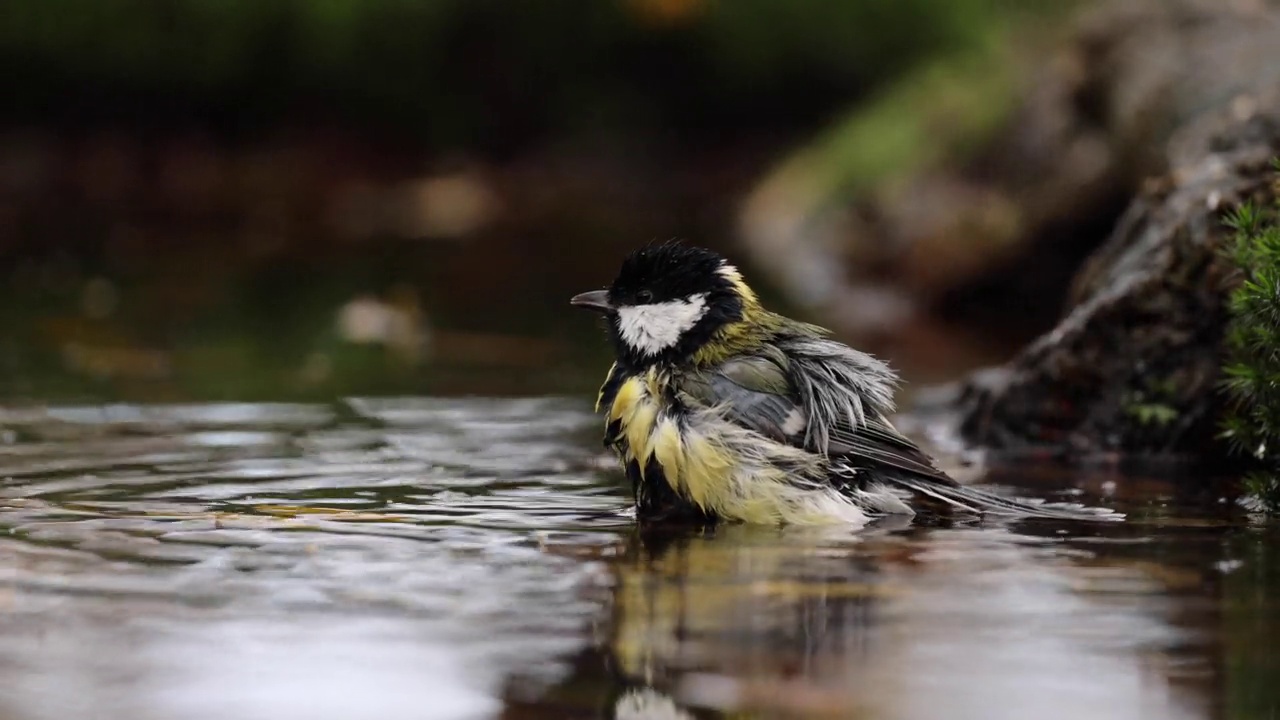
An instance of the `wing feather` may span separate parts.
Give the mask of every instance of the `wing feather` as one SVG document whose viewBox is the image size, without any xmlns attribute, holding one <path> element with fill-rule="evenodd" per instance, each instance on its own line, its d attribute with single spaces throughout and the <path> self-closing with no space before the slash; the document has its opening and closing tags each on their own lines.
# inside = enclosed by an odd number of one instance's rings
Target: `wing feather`
<svg viewBox="0 0 1280 720">
<path fill-rule="evenodd" d="M 866 421 L 854 429 L 844 422 L 831 431 L 829 449 L 831 456 L 843 456 L 856 462 L 863 462 L 894 469 L 949 485 L 959 485 L 956 481 L 937 468 L 929 457 L 913 442 L 901 434 L 882 416 L 866 417 Z"/>
<path fill-rule="evenodd" d="M 681 388 L 704 407 L 720 406 L 728 419 L 777 441 L 817 452 L 807 426 L 809 415 L 785 368 L 785 357 L 754 355 L 732 359 L 712 369 L 689 374 L 682 378 Z M 955 481 L 934 467 L 929 458 L 910 440 L 901 434 L 880 414 L 868 415 L 856 426 L 847 421 L 827 429 L 827 456 L 855 468 L 891 469 L 954 485 Z"/>
<path fill-rule="evenodd" d="M 688 374 L 681 378 L 680 389 L 702 407 L 720 407 L 728 419 L 777 441 L 797 445 L 794 441 L 797 434 L 802 434 L 804 417 L 797 403 L 788 393 L 788 383 L 785 373 L 767 358 L 745 357 L 727 362 L 711 371 Z"/>
<path fill-rule="evenodd" d="M 881 411 L 865 408 L 860 418 L 839 419 L 819 433 L 806 426 L 814 416 L 789 374 L 787 357 L 779 353 L 735 358 L 716 367 L 685 374 L 676 380 L 676 390 L 682 401 L 697 407 L 719 407 L 728 420 L 753 430 L 773 440 L 818 453 L 824 452 L 831 462 L 832 481 L 841 485 L 868 477 L 976 513 L 1026 515 L 1067 519 L 1120 520 L 1125 516 L 1107 510 L 1062 503 L 1027 503 L 964 486 L 936 467 L 930 457 L 892 425 Z"/>
</svg>

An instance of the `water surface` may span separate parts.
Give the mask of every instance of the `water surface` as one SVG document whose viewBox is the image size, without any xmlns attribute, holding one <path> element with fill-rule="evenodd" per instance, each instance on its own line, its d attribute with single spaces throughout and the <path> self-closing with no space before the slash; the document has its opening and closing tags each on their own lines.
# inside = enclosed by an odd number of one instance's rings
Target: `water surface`
<svg viewBox="0 0 1280 720">
<path fill-rule="evenodd" d="M 600 452 L 597 422 L 578 399 L 353 399 L 339 403 L 11 407 L 0 412 L 0 715 L 12 720 L 79 717 L 149 719 L 745 717 L 846 718 L 1280 718 L 1280 528 L 1161 479 L 1102 481 L 1096 476 L 1023 484 L 1016 473 L 993 478 L 1026 494 L 1103 503 L 1130 514 L 1127 523 L 971 522 L 885 524 L 862 531 L 747 528 L 641 536 L 633 529 L 621 480 Z"/>
</svg>

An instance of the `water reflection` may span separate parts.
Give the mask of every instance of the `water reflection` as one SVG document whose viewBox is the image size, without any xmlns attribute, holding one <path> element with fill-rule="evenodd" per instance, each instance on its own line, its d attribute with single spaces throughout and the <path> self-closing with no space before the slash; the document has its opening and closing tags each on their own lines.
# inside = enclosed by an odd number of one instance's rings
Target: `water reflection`
<svg viewBox="0 0 1280 720">
<path fill-rule="evenodd" d="M 1168 675 L 1169 649 L 1197 641 L 1204 629 L 1178 625 L 1162 595 L 1169 589 L 1139 567 L 1093 567 L 1091 554 L 1067 548 L 1060 539 L 1035 537 L 1006 528 L 877 529 L 854 537 L 730 528 L 723 532 L 657 542 L 636 541 L 629 559 L 618 565 L 610 648 L 620 674 L 634 687 L 655 690 L 689 708 L 756 712 L 768 716 L 911 718 L 935 717 L 942 707 L 950 718 L 1206 717 L 1206 700 Z"/>
<path fill-rule="evenodd" d="M 1120 524 L 882 524 L 861 532 L 741 527 L 668 534 L 638 533 L 625 513 L 626 495 L 598 451 L 598 424 L 581 401 L 367 398 L 330 405 L 127 406 L 0 410 L 0 717 L 28 720 L 71 717 L 188 718 L 595 718 L 599 717 L 998 718 L 1257 718 L 1280 710 L 1280 675 L 1272 651 L 1280 637 L 1280 527 L 1191 502 L 1154 479 L 1115 501 L 1133 520 Z"/>
<path fill-rule="evenodd" d="M 592 421 L 580 407 L 553 400 L 463 403 L 416 400 L 356 400 L 338 407 L 258 406 L 68 408 L 10 411 L 3 419 L 14 440 L 0 449 L 0 523 L 8 532 L 0 540 L 5 632 L 0 640 L 0 714 L 13 718 L 118 717 L 145 718 L 490 717 L 499 709 L 499 687 L 514 676 L 535 690 L 564 676 L 561 658 L 578 648 L 599 601 L 581 594 L 594 583 L 595 565 L 543 551 L 544 535 L 589 545 L 608 543 L 626 522 L 617 495 L 577 436 Z"/>
</svg>

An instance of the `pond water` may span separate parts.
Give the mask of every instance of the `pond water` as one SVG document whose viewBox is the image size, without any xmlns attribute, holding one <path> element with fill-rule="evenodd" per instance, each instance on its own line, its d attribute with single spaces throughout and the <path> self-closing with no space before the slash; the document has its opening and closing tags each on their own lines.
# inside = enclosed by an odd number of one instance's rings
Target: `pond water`
<svg viewBox="0 0 1280 720">
<path fill-rule="evenodd" d="M 598 444 L 599 425 L 582 399 L 355 399 L 331 404 L 241 404 L 14 407 L 0 411 L 0 713 L 7 720 L 122 717 L 137 720 L 265 719 L 838 717 L 853 718 L 1276 718 L 1280 710 L 1280 528 L 1160 479 L 1059 478 L 1044 483 L 1009 472 L 990 478 L 1023 494 L 1105 504 L 1129 514 L 1127 523 L 983 522 L 884 525 L 861 531 L 746 528 L 639 536 L 627 511 L 627 493 Z"/>
</svg>

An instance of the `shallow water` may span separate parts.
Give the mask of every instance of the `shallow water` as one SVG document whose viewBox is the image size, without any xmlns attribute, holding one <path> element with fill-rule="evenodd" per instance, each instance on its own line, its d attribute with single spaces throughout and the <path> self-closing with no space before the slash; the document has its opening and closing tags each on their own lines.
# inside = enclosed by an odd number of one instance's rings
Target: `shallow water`
<svg viewBox="0 0 1280 720">
<path fill-rule="evenodd" d="M 639 537 L 626 513 L 627 495 L 599 451 L 597 422 L 578 400 L 356 399 L 333 405 L 104 406 L 0 409 L 0 717 L 10 720 L 81 717 L 138 719 L 746 717 L 849 718 L 1275 718 L 1280 710 L 1280 528 L 1154 479 L 1110 483 L 1096 477 L 1015 482 L 1017 473 L 997 478 L 1024 494 L 1105 504 L 1130 514 L 1126 523 L 1011 522 L 881 526 L 860 532 L 747 528 Z"/>
</svg>

